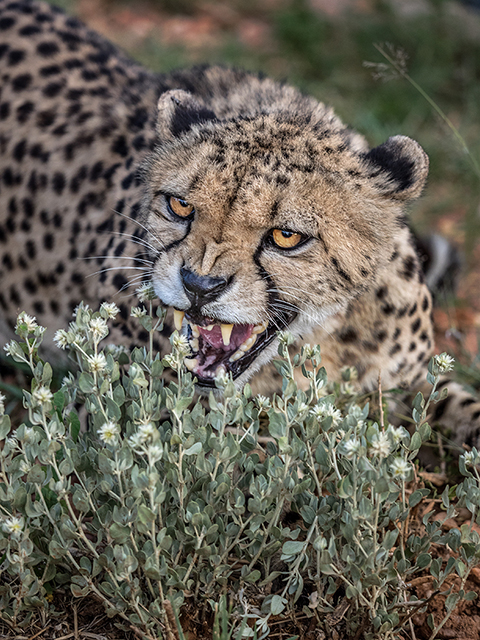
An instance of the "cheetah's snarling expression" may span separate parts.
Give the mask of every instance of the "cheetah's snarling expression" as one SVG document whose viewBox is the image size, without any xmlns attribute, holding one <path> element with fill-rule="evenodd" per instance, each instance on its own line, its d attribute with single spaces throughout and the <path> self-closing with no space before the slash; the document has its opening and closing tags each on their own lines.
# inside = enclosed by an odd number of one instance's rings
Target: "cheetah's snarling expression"
<svg viewBox="0 0 480 640">
<path fill-rule="evenodd" d="M 402 203 L 419 195 L 426 177 L 427 158 L 417 143 L 405 137 L 390 138 L 385 144 L 369 152 L 361 138 L 348 131 L 335 117 L 327 122 L 322 104 L 307 117 L 283 110 L 243 119 L 218 119 L 184 91 L 169 91 L 160 98 L 158 130 L 160 141 L 146 164 L 147 190 L 144 203 L 149 229 L 158 248 L 153 270 L 154 289 L 162 302 L 174 308 L 178 329 L 186 318 L 185 329 L 193 353 L 186 363 L 198 379 L 200 387 L 213 387 L 215 374 L 226 369 L 240 385 L 273 356 L 277 346 L 276 332 L 285 328 L 299 336 L 349 304 L 347 303 L 373 285 L 392 251 L 394 234 L 404 222 Z"/>
</svg>

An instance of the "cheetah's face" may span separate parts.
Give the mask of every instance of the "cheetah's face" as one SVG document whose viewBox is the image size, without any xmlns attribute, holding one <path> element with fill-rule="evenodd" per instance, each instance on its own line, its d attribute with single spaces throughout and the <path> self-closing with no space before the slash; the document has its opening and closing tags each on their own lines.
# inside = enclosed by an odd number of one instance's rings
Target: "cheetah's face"
<svg viewBox="0 0 480 640">
<path fill-rule="evenodd" d="M 315 127 L 315 113 L 308 123 L 292 114 L 274 113 L 243 120 L 218 121 L 183 91 L 165 93 L 160 100 L 159 132 L 162 142 L 154 151 L 147 167 L 147 191 L 144 204 L 153 241 L 158 250 L 153 269 L 153 282 L 159 300 L 174 308 L 177 329 L 183 324 L 193 352 L 186 362 L 202 387 L 214 387 L 214 377 L 221 369 L 230 372 L 240 385 L 273 356 L 277 348 L 277 331 L 287 329 L 298 336 L 319 324 L 373 284 L 391 254 L 396 230 L 403 223 L 402 202 L 418 195 L 426 178 L 426 155 L 416 143 L 400 136 L 369 152 L 355 143 L 352 135 L 335 121 L 331 127 Z"/>
</svg>

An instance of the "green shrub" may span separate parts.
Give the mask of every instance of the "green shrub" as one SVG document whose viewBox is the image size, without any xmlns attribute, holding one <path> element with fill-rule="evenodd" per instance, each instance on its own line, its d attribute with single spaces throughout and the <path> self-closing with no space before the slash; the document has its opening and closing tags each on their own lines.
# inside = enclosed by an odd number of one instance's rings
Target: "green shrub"
<svg viewBox="0 0 480 640">
<path fill-rule="evenodd" d="M 463 590 L 469 573 L 480 557 L 480 538 L 471 526 L 443 533 L 432 512 L 425 514 L 422 533 L 407 533 L 406 524 L 412 509 L 430 492 L 420 487 L 408 495 L 405 486 L 414 476 L 413 458 L 431 430 L 424 420 L 429 402 L 440 399 L 435 387 L 440 374 L 451 366 L 447 355 L 438 356 L 430 362 L 428 380 L 434 386 L 427 404 L 419 393 L 412 413 L 416 428 L 412 436 L 402 427 L 374 423 L 368 417 L 368 405 L 362 406 L 353 388 L 354 370 L 344 371 L 344 383 L 330 386 L 320 362 L 320 349 L 306 345 L 297 356 L 290 356 L 291 335 L 282 334 L 276 365 L 283 378 L 282 394 L 271 398 L 253 397 L 249 385 L 239 392 L 228 378 L 216 379 L 217 393 L 210 393 L 208 410 L 194 398 L 194 381 L 182 364 L 189 347 L 176 331 L 171 338 L 172 352 L 163 359 L 150 348 L 136 349 L 129 355 L 116 346 L 101 346 L 108 333 L 107 321 L 118 313 L 114 304 L 103 304 L 97 313 L 80 304 L 68 331 L 57 331 L 56 344 L 70 352 L 79 370 L 67 376 L 58 392 L 51 391 L 52 367 L 37 357 L 44 330 L 28 315 L 21 313 L 15 330 L 21 341 L 8 343 L 6 351 L 15 361 L 29 364 L 33 375 L 30 392 L 23 392 L 28 419 L 13 431 L 0 401 L 0 617 L 12 626 L 28 626 L 35 611 L 52 607 L 48 596 L 63 584 L 77 597 L 93 594 L 104 603 L 108 615 L 117 615 L 148 638 L 163 637 L 170 624 L 164 606 L 180 613 L 185 602 L 221 611 L 215 622 L 216 638 L 267 637 L 272 616 L 288 616 L 303 601 L 303 612 L 323 626 L 339 598 L 349 604 L 344 617 L 346 638 L 363 628 L 365 638 L 392 638 L 425 603 L 415 600 L 408 582 L 427 569 L 435 579 L 433 588 L 440 590 L 447 576 L 455 571 L 462 579 L 461 589 L 448 595 L 447 610 L 451 612 L 459 600 L 476 596 Z M 449 496 L 472 511 L 472 523 L 480 506 L 479 454 L 474 450 L 460 459 L 464 482 L 442 495 L 446 518 L 455 514 Z M 163 310 L 152 308 L 152 294 L 148 287 L 140 291 L 144 305 L 131 311 L 151 336 L 163 326 Z M 447 562 L 432 554 L 432 544 L 445 546 L 453 553 Z M 298 390 L 293 369 L 300 367 L 308 383 L 308 391 Z M 174 369 L 177 378 L 167 383 L 164 369 Z M 269 436 L 259 442 L 261 427 Z"/>
</svg>

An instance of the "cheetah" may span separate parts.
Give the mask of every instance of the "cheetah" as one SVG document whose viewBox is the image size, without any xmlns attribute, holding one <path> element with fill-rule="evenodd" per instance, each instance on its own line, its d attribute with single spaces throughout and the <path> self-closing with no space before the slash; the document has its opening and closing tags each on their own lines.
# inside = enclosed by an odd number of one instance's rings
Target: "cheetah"
<svg viewBox="0 0 480 640">
<path fill-rule="evenodd" d="M 175 326 L 188 337 L 192 353 L 186 362 L 202 392 L 213 388 L 219 371 L 227 371 L 240 386 L 249 380 L 256 392 L 270 393 L 276 389 L 277 375 L 270 362 L 278 347 L 278 331 L 288 329 L 298 340 L 319 343 L 329 377 L 334 380 L 345 365 L 357 367 L 359 384 L 364 391 L 375 389 L 380 371 L 384 387 L 414 388 L 423 380 L 427 363 L 433 352 L 432 304 L 406 218 L 406 206 L 422 193 L 428 174 L 428 157 L 418 143 L 404 136 L 395 136 L 371 150 L 363 136 L 347 128 L 329 107 L 289 86 L 242 71 L 218 67 L 203 67 L 160 75 L 144 69 L 75 18 L 36 0 L 0 0 L 0 279 L 0 334 L 6 341 L 19 309 L 27 311 L 48 328 L 47 346 L 56 330 L 67 325 L 80 300 L 96 308 L 102 300 L 115 301 L 121 310 L 112 339 L 127 346 L 144 344 L 147 336 L 136 328 L 128 313 L 136 282 L 151 280 L 160 303 L 171 309 L 155 348 L 163 352 Z M 436 416 L 451 425 L 456 443 L 478 444 L 480 404 L 460 391 L 436 406 Z"/>
</svg>

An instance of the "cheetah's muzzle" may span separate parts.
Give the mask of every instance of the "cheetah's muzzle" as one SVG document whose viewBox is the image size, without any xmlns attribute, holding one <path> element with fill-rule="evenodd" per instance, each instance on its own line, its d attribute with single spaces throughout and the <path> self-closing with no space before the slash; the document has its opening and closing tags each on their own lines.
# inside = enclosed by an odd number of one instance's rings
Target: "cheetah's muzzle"
<svg viewBox="0 0 480 640">
<path fill-rule="evenodd" d="M 232 374 L 233 379 L 237 379 L 252 363 L 258 356 L 274 339 L 278 331 L 287 327 L 296 318 L 296 313 L 284 314 L 280 317 L 277 315 L 275 323 L 266 321 L 258 324 L 226 324 L 207 317 L 195 318 L 196 322 L 183 312 L 174 309 L 175 325 L 179 331 L 182 327 L 184 317 L 186 321 L 186 334 L 191 350 L 190 356 L 185 359 L 185 365 L 195 376 L 200 387 L 215 388 L 215 377 L 223 372 Z"/>
</svg>

